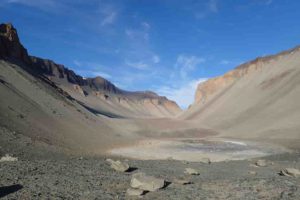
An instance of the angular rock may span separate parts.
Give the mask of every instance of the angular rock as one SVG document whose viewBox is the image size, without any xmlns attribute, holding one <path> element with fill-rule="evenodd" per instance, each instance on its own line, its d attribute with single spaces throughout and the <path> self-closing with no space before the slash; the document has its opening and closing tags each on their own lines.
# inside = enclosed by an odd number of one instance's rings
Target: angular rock
<svg viewBox="0 0 300 200">
<path fill-rule="evenodd" d="M 130 168 L 128 164 L 124 162 L 118 161 L 120 160 L 115 161 L 110 159 L 107 159 L 107 162 L 109 162 L 111 167 L 112 168 L 117 171 L 121 172 L 125 172 L 129 170 Z"/>
<path fill-rule="evenodd" d="M 300 170 L 293 168 L 287 168 L 280 171 L 280 173 L 281 175 L 295 177 L 300 177 Z"/>
<path fill-rule="evenodd" d="M 261 167 L 266 167 L 267 166 L 267 162 L 264 160 L 260 160 L 256 161 L 255 165 Z"/>
<path fill-rule="evenodd" d="M 211 160 L 208 158 L 203 158 L 199 161 L 206 164 L 211 164 Z"/>
<path fill-rule="evenodd" d="M 186 174 L 193 175 L 199 175 L 200 173 L 196 170 L 192 168 L 186 168 L 185 171 Z"/>
<path fill-rule="evenodd" d="M 249 171 L 249 174 L 252 175 L 257 175 L 257 172 L 253 171 Z"/>
<path fill-rule="evenodd" d="M 144 190 L 132 188 L 128 188 L 126 192 L 127 195 L 130 196 L 140 196 L 144 194 L 146 192 Z"/>
<path fill-rule="evenodd" d="M 165 185 L 165 180 L 163 179 L 156 178 L 152 176 L 147 176 L 146 174 L 142 173 L 137 173 L 132 175 L 131 183 L 130 184 L 132 188 L 139 189 L 146 191 L 156 191 L 159 189 L 163 188 Z"/>
<path fill-rule="evenodd" d="M 106 161 L 107 162 L 111 164 L 111 163 L 115 161 L 109 158 L 107 158 Z"/>
<path fill-rule="evenodd" d="M 11 155 L 6 154 L 5 156 L 1 157 L 0 162 L 13 162 L 18 161 L 18 158 L 10 156 Z"/>
</svg>

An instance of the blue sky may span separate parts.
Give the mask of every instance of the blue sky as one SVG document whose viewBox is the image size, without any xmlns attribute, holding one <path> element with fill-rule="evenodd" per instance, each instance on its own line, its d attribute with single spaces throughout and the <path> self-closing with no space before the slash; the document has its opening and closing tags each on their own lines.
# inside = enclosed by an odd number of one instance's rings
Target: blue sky
<svg viewBox="0 0 300 200">
<path fill-rule="evenodd" d="M 196 84 L 211 77 L 221 75 L 241 63 L 257 57 L 278 52 L 300 44 L 300 28 L 299 24 L 300 14 L 300 1 L 293 0 L 152 0 L 27 0 L 0 0 L 0 16 L 1 22 L 12 22 L 18 30 L 21 40 L 31 55 L 48 58 L 64 65 L 85 77 L 103 76 L 125 90 L 152 90 L 178 102 L 181 107 L 185 108 L 193 101 Z"/>
</svg>

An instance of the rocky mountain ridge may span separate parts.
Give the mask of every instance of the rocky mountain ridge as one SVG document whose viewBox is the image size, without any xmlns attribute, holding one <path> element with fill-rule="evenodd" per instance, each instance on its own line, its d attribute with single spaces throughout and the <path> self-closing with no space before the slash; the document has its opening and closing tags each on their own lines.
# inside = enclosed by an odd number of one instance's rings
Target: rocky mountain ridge
<svg viewBox="0 0 300 200">
<path fill-rule="evenodd" d="M 143 91 L 133 92 L 122 90 L 109 81 L 101 77 L 89 78 L 84 78 L 64 66 L 47 59 L 44 59 L 28 55 L 27 51 L 20 42 L 16 29 L 10 24 L 0 24 L 0 58 L 16 61 L 20 61 L 33 71 L 41 76 L 45 77 L 58 86 L 62 88 L 73 96 L 81 95 L 86 97 L 87 96 L 100 97 L 102 101 L 108 101 L 108 102 L 124 108 L 123 116 L 125 112 L 131 113 L 133 109 L 133 115 L 138 112 L 141 115 L 160 117 L 177 115 L 181 110 L 176 102 L 169 100 L 165 97 L 160 96 L 153 92 L 149 91 Z M 134 109 L 132 104 L 139 104 L 138 107 L 134 105 Z M 127 105 L 121 104 L 121 101 Z M 80 101 L 84 101 L 81 97 Z"/>
<path fill-rule="evenodd" d="M 210 98 L 212 96 L 223 89 L 224 89 L 235 83 L 236 81 L 245 76 L 252 73 L 253 72 L 261 70 L 262 67 L 266 64 L 271 62 L 275 62 L 285 55 L 291 54 L 300 51 L 300 46 L 298 46 L 290 50 L 281 52 L 277 54 L 263 57 L 259 57 L 253 60 L 240 65 L 239 66 L 223 75 L 218 77 L 212 78 L 198 85 L 196 90 L 194 102 L 193 105 L 200 104 L 205 104 Z"/>
</svg>

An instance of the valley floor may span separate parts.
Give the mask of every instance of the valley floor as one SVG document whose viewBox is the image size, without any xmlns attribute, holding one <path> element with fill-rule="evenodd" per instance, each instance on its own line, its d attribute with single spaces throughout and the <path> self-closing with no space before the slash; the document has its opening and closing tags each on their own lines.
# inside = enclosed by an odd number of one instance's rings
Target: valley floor
<svg viewBox="0 0 300 200">
<path fill-rule="evenodd" d="M 291 152 L 290 150 L 281 146 L 263 142 L 258 142 L 243 140 L 239 140 L 228 138 L 223 138 L 216 136 L 203 136 L 205 137 L 183 138 L 171 138 L 149 139 L 140 140 L 134 144 L 123 147 L 115 148 L 112 149 L 107 152 L 108 154 L 141 160 L 162 160 L 169 159 L 199 162 L 208 159 L 213 162 L 217 162 L 229 160 L 241 160 L 266 156 L 269 155 Z"/>
<path fill-rule="evenodd" d="M 149 160 L 145 161 L 135 160 L 128 160 L 129 165 L 136 169 L 130 172 L 117 172 L 110 168 L 104 157 L 90 157 L 68 156 L 62 154 L 42 145 L 27 139 L 17 133 L 13 134 L 5 129 L 1 129 L 0 149 L 1 156 L 5 153 L 11 153 L 20 160 L 12 162 L 0 162 L 0 198 L 7 199 L 134 199 L 138 199 L 126 195 L 126 191 L 130 186 L 131 175 L 137 172 L 141 172 L 165 179 L 169 184 L 164 188 L 156 192 L 150 192 L 144 195 L 143 199 L 222 199 L 300 199 L 300 179 L 286 176 L 281 176 L 277 173 L 282 169 L 290 167 L 300 169 L 300 153 L 293 153 L 269 156 L 264 158 L 269 164 L 265 167 L 257 167 L 253 165 L 257 159 L 221 162 L 213 162 L 209 164 L 197 162 L 188 162 L 169 160 Z M 186 175 L 184 172 L 185 168 L 192 168 L 196 169 L 200 172 L 199 176 Z M 192 184 L 184 185 L 176 184 L 174 179 L 184 177 L 192 182 Z M 249 174 L 255 172 L 256 175 Z"/>
</svg>

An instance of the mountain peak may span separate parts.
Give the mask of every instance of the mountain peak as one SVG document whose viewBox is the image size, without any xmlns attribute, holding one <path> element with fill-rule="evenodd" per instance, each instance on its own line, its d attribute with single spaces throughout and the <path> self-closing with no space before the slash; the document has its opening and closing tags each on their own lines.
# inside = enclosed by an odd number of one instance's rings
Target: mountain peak
<svg viewBox="0 0 300 200">
<path fill-rule="evenodd" d="M 10 41 L 14 41 L 19 42 L 19 40 L 18 35 L 16 30 L 11 23 L 6 23 L 4 24 L 0 24 L 0 35 L 6 38 Z"/>
<path fill-rule="evenodd" d="M 98 83 L 102 83 L 102 84 L 106 81 L 108 81 L 102 77 L 98 76 L 97 76 L 93 78 L 94 81 Z"/>
<path fill-rule="evenodd" d="M 102 90 L 103 90 L 114 93 L 120 93 L 120 91 L 114 84 L 107 80 L 102 77 L 98 76 L 94 77 L 96 78 L 90 78 L 86 80 L 88 81 L 90 86 L 97 91 Z"/>
<path fill-rule="evenodd" d="M 11 59 L 16 59 L 21 61 L 25 63 L 29 63 L 31 62 L 29 57 L 27 51 L 20 42 L 18 35 L 16 30 L 11 23 L 6 23 L 4 24 L 0 24 L 0 58 Z"/>
</svg>

